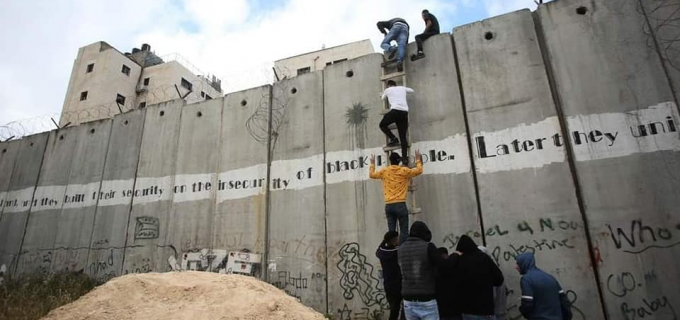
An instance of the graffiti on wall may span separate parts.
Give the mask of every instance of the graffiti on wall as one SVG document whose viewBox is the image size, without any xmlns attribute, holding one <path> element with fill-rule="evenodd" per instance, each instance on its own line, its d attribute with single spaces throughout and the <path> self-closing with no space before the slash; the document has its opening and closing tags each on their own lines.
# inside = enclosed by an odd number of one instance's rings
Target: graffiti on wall
<svg viewBox="0 0 680 320">
<path fill-rule="evenodd" d="M 360 247 L 358 243 L 347 243 L 341 247 L 338 253 L 340 260 L 336 266 L 341 273 L 339 284 L 342 290 L 343 297 L 347 300 L 351 300 L 357 297 L 367 307 L 371 307 L 379 309 L 389 309 L 384 290 L 381 286 L 380 280 L 376 274 L 375 269 L 367 260 L 366 256 L 360 253 Z"/>
<path fill-rule="evenodd" d="M 656 270 L 652 269 L 643 274 L 635 274 L 634 272 L 626 271 L 610 274 L 604 279 L 606 287 L 607 293 L 612 296 L 616 302 L 616 306 L 612 309 L 619 311 L 624 320 L 631 320 L 648 318 L 652 317 L 656 319 L 678 319 L 677 308 L 677 301 L 672 301 L 667 295 L 654 293 L 660 285 L 660 281 L 665 281 L 658 277 Z"/>
</svg>

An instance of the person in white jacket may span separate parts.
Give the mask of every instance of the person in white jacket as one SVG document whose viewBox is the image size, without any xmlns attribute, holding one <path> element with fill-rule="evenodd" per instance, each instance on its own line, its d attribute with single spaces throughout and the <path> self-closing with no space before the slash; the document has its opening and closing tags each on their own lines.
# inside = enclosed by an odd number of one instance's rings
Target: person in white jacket
<svg viewBox="0 0 680 320">
<path fill-rule="evenodd" d="M 408 165 L 408 143 L 407 139 L 408 121 L 408 114 L 409 108 L 407 102 L 407 93 L 412 93 L 415 91 L 410 88 L 402 86 L 397 86 L 395 82 L 391 80 L 387 82 L 387 87 L 381 97 L 383 100 L 387 98 L 390 105 L 390 110 L 383 118 L 379 125 L 380 128 L 389 139 L 387 146 L 391 147 L 398 146 L 401 142 L 402 156 L 402 161 L 404 165 Z M 388 127 L 391 123 L 396 123 L 399 136 L 398 140 Z"/>
</svg>

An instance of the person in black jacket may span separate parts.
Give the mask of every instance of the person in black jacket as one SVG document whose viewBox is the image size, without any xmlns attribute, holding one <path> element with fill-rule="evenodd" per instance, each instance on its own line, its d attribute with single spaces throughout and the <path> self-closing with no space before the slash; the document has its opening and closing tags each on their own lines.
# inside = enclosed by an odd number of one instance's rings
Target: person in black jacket
<svg viewBox="0 0 680 320">
<path fill-rule="evenodd" d="M 404 19 L 398 18 L 394 18 L 387 21 L 378 21 L 377 26 L 381 33 L 385 35 L 385 36 L 381 44 L 381 47 L 388 56 L 388 60 L 392 60 L 396 53 L 397 57 L 397 70 L 402 73 L 403 69 L 403 63 L 406 52 L 406 47 L 408 43 L 409 33 L 410 27 Z M 397 41 L 397 46 L 395 47 L 391 45 L 391 41 Z"/>
<path fill-rule="evenodd" d="M 417 54 L 411 56 L 411 61 L 417 60 L 425 56 L 423 49 L 423 42 L 432 36 L 440 33 L 440 29 L 439 24 L 437 18 L 426 9 L 422 11 L 422 17 L 426 25 L 425 29 L 422 34 L 420 34 L 415 37 L 417 45 Z"/>
<path fill-rule="evenodd" d="M 437 302 L 440 320 L 461 320 L 460 305 L 460 293 L 455 282 L 454 272 L 460 253 L 456 252 L 450 255 L 448 253 L 448 249 L 440 246 L 439 251 L 443 258 L 447 260 L 444 266 L 438 270 L 436 289 Z"/>
<path fill-rule="evenodd" d="M 456 282 L 460 291 L 460 303 L 463 320 L 495 319 L 494 294 L 494 288 L 503 284 L 504 278 L 499 268 L 491 258 L 480 250 L 472 239 L 467 234 L 460 237 L 457 248 L 462 254 L 456 266 L 455 271 Z"/>
<path fill-rule="evenodd" d="M 437 249 L 435 245 L 431 243 L 432 234 L 426 224 L 420 221 L 417 221 L 412 224 L 407 240 L 400 245 L 398 252 L 399 265 L 402 273 L 402 295 L 404 302 L 404 311 L 408 320 L 439 320 L 439 317 L 436 298 L 436 273 L 437 269 L 443 267 L 446 263 Z"/>
<path fill-rule="evenodd" d="M 390 308 L 389 320 L 404 319 L 404 313 L 401 307 L 402 302 L 401 289 L 401 285 L 402 277 L 398 262 L 398 254 L 399 234 L 395 231 L 389 231 L 384 235 L 384 239 L 377 250 L 376 255 L 380 261 L 382 267 L 383 283 L 386 295 Z M 402 315 L 399 318 L 400 310 Z"/>
</svg>

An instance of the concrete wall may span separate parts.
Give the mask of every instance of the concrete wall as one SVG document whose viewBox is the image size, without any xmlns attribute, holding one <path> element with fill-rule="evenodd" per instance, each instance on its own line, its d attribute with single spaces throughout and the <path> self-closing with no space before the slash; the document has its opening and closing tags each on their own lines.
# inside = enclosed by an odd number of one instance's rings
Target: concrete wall
<svg viewBox="0 0 680 320">
<path fill-rule="evenodd" d="M 425 154 L 424 174 L 416 178 L 416 202 L 423 212 L 409 217 L 430 224 L 435 245 L 454 249 L 461 234 L 469 234 L 479 244 L 485 244 L 507 277 L 509 317 L 518 318 L 519 275 L 513 269 L 514 256 L 524 251 L 535 252 L 540 267 L 556 276 L 572 300 L 576 319 L 669 319 L 680 309 L 678 289 L 678 195 L 675 185 L 680 146 L 675 56 L 651 44 L 668 38 L 667 25 L 653 25 L 652 20 L 674 19 L 674 5 L 628 0 L 552 1 L 533 13 L 521 11 L 460 27 L 425 41 L 426 59 L 406 63 L 408 83 L 416 92 L 409 96 L 412 143 Z M 102 279 L 126 273 L 191 269 L 227 273 L 228 251 L 246 249 L 264 256 L 258 275 L 310 306 L 337 319 L 385 318 L 387 312 L 380 265 L 373 254 L 387 228 L 380 182 L 368 179 L 368 157 L 373 153 L 384 166 L 383 137 L 379 130 L 381 54 L 371 54 L 291 79 L 187 106 L 180 101 L 153 106 L 141 111 L 0 145 L 0 200 L 4 200 L 0 219 L 2 263 L 19 273 L 81 269 Z"/>
</svg>

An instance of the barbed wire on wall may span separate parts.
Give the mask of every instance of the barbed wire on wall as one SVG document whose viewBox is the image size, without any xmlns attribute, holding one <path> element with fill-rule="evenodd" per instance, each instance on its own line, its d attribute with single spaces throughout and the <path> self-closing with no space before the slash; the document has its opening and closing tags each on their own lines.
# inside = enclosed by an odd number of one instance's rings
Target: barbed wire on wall
<svg viewBox="0 0 680 320">
<path fill-rule="evenodd" d="M 680 5 L 677 1 L 665 0 L 647 0 L 638 2 L 638 12 L 646 16 L 648 23 L 644 25 L 643 31 L 647 38 L 647 45 L 651 48 L 658 48 L 660 56 L 669 66 L 677 71 L 680 71 L 680 37 L 677 35 L 680 34 Z"/>
</svg>

